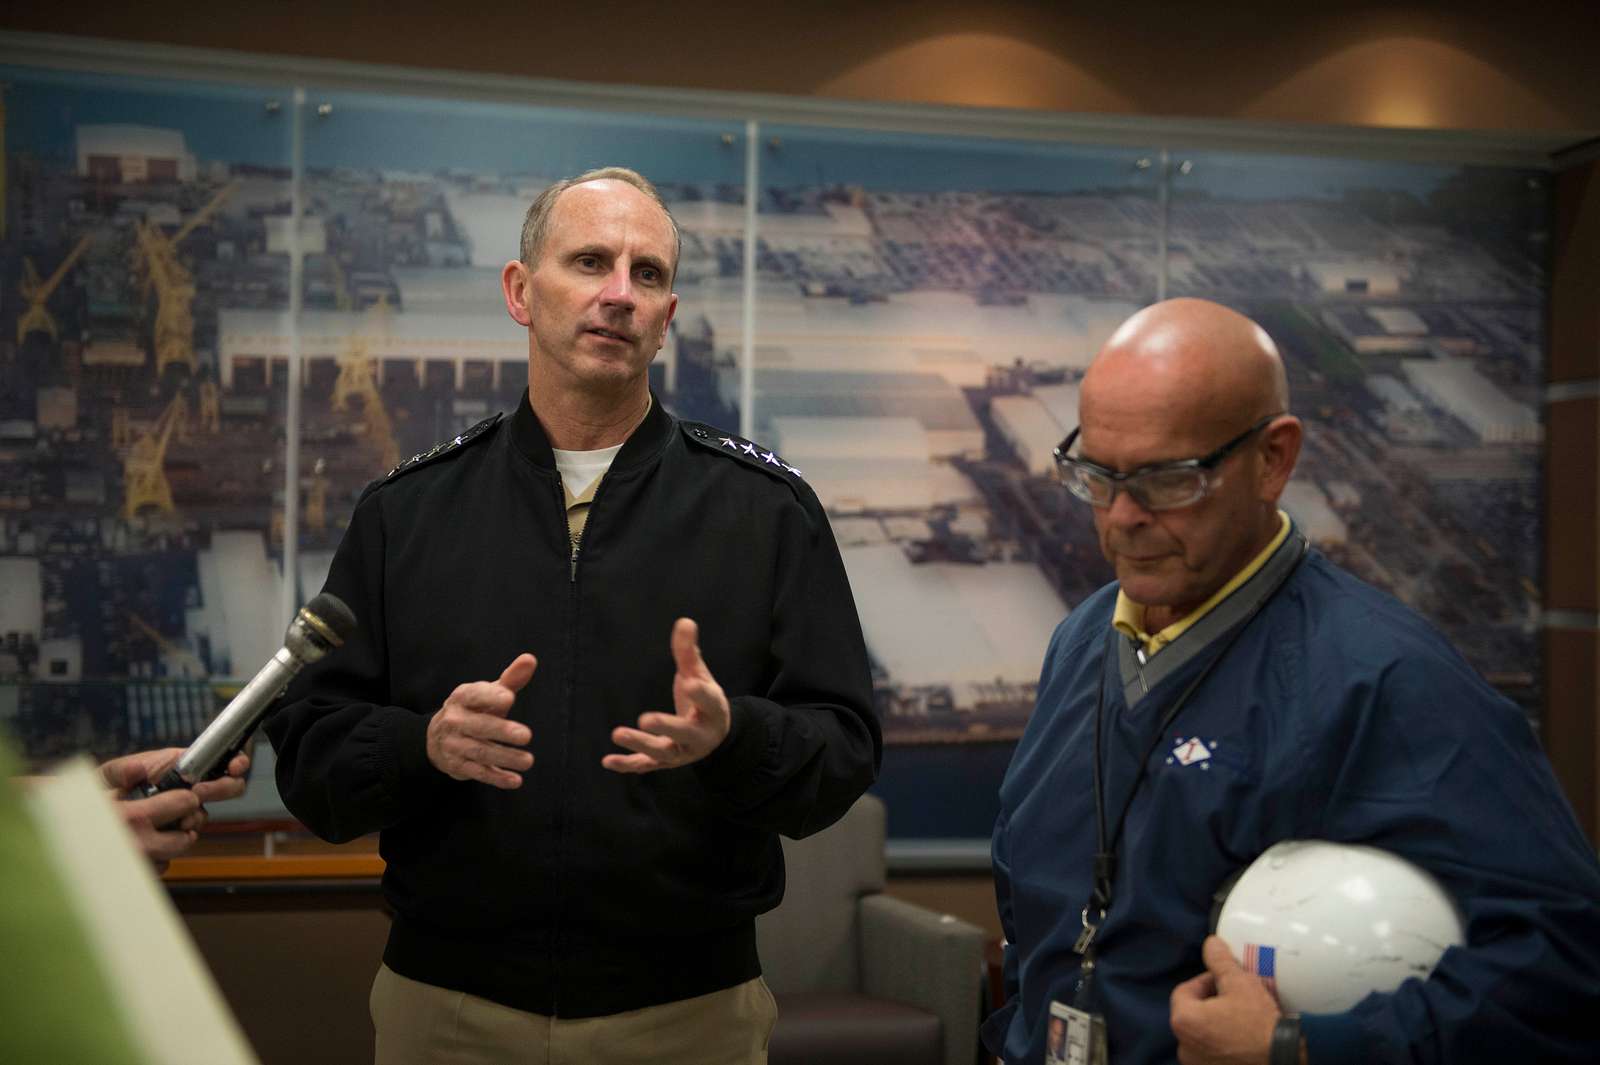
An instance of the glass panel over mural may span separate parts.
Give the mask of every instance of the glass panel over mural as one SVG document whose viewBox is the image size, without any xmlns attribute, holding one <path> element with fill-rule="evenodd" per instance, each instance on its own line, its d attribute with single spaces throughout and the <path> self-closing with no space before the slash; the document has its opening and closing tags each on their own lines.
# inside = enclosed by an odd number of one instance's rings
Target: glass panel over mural
<svg viewBox="0 0 1600 1065">
<path fill-rule="evenodd" d="M 1496 686 L 1530 710 L 1536 708 L 1540 563 L 1541 382 L 1549 199 L 1545 176 L 1522 170 L 1199 152 L 1173 153 L 1168 291 L 1220 300 L 1253 316 L 1273 335 L 1286 359 L 1296 412 L 1307 424 L 1306 447 L 1283 502 L 1317 546 L 1347 568 L 1423 613 Z"/>
<path fill-rule="evenodd" d="M 1213 297 L 1258 318 L 1283 348 L 1308 445 L 1284 504 L 1330 556 L 1425 613 L 1497 685 L 1530 708 L 1538 703 L 1539 451 L 1548 188 L 1538 172 L 1281 155 L 1125 149 L 791 126 L 759 129 L 753 362 L 744 365 L 745 123 L 308 90 L 303 108 L 303 223 L 291 228 L 292 91 L 4 69 L 0 250 L 0 724 L 35 765 L 81 749 L 101 756 L 185 740 L 280 644 L 284 603 L 315 594 L 362 487 L 397 463 L 521 397 L 527 338 L 503 310 L 498 271 L 514 255 L 526 206 L 552 180 L 608 163 L 635 167 L 658 183 L 684 229 L 679 315 L 651 373 L 656 394 L 674 413 L 749 432 L 805 478 L 827 507 L 858 600 L 889 745 L 880 784 L 896 839 L 980 841 L 990 834 L 1001 775 L 1030 712 L 1045 643 L 1060 617 L 1108 579 L 1089 513 L 1052 480 L 1050 450 L 1077 422 L 1077 384 L 1089 359 L 1123 317 L 1162 294 Z M 283 817 L 264 743 L 246 797 L 216 812 L 229 818 Z M 299 318 L 289 311 L 293 257 L 302 265 Z M 292 455 L 283 447 L 292 407 L 299 430 Z"/>
<path fill-rule="evenodd" d="M 12 70 L 4 70 L 4 203 L 0 215 L 0 677 L 0 724 L 35 765 L 78 750 L 103 756 L 191 740 L 220 703 L 228 679 L 252 674 L 281 642 L 280 596 L 281 530 L 273 520 L 274 490 L 283 482 L 284 366 L 263 361 L 227 366 L 225 315 L 235 309 L 273 314 L 288 305 L 289 263 L 282 237 L 290 199 L 290 128 L 280 91 Z"/>
<path fill-rule="evenodd" d="M 876 674 L 876 692 L 889 748 L 877 790 L 888 801 L 892 836 L 988 837 L 1004 767 L 1030 711 L 1046 642 L 1067 609 L 1109 578 L 1086 511 L 1071 504 L 1052 477 L 1051 450 L 1076 423 L 1077 380 L 1090 357 L 1119 321 L 1155 297 L 1158 270 L 1157 203 L 1151 152 L 983 140 L 904 136 L 770 126 L 762 130 L 754 403 L 755 434 L 800 469 L 829 512 L 855 592 Z"/>
</svg>

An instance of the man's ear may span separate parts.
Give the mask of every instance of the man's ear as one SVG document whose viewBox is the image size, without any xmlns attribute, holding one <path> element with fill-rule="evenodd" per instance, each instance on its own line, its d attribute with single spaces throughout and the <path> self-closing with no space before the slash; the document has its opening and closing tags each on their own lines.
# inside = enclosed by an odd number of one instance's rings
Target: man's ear
<svg viewBox="0 0 1600 1065">
<path fill-rule="evenodd" d="M 508 313 L 518 324 L 524 327 L 531 326 L 529 289 L 531 285 L 531 270 L 519 260 L 511 260 L 504 265 L 501 276 L 503 295 Z"/>
<path fill-rule="evenodd" d="M 1262 471 L 1260 494 L 1262 501 L 1275 504 L 1285 489 L 1297 462 L 1303 439 L 1303 425 L 1298 419 L 1288 414 L 1274 420 L 1263 430 L 1261 447 Z"/>
<path fill-rule="evenodd" d="M 666 314 L 663 320 L 657 350 L 664 346 L 665 340 L 675 315 L 678 304 L 678 296 L 675 292 L 670 297 Z"/>
</svg>

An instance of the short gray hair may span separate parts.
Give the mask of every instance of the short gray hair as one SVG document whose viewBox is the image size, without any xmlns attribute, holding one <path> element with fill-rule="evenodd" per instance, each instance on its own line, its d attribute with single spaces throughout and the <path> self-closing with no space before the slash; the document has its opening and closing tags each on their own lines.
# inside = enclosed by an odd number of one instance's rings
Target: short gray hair
<svg viewBox="0 0 1600 1065">
<path fill-rule="evenodd" d="M 548 229 L 550 216 L 559 197 L 567 190 L 578 185 L 601 180 L 614 180 L 630 185 L 648 197 L 664 214 L 672 230 L 674 241 L 674 250 L 670 273 L 675 277 L 682 244 L 680 228 L 655 186 L 641 174 L 629 168 L 610 166 L 587 171 L 574 177 L 559 180 L 548 187 L 532 202 L 526 214 L 521 233 L 520 258 L 528 267 L 533 268 L 542 252 Z"/>
</svg>

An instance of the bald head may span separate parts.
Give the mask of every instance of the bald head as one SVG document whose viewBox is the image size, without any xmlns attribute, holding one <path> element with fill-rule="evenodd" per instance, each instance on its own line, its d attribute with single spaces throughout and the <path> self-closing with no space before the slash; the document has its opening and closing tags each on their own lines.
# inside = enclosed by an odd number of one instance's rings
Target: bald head
<svg viewBox="0 0 1600 1065">
<path fill-rule="evenodd" d="M 1103 469 L 1125 474 L 1208 457 L 1206 491 L 1192 503 L 1152 512 L 1124 491 L 1093 511 L 1103 551 L 1115 567 L 1123 593 L 1146 608 L 1151 633 L 1201 604 L 1272 541 L 1280 527 L 1276 507 L 1298 457 L 1302 429 L 1288 413 L 1287 381 L 1282 361 L 1272 339 L 1255 322 L 1221 305 L 1198 299 L 1174 299 L 1153 305 L 1134 315 L 1113 334 L 1086 372 L 1080 394 L 1081 458 Z"/>
<path fill-rule="evenodd" d="M 1082 402 L 1085 409 L 1102 404 L 1117 408 L 1133 404 L 1180 424 L 1241 428 L 1264 416 L 1289 410 L 1287 379 L 1277 348 L 1265 331 L 1249 318 L 1217 303 L 1182 297 L 1155 304 L 1133 315 L 1115 332 L 1092 363 L 1083 381 Z"/>
</svg>

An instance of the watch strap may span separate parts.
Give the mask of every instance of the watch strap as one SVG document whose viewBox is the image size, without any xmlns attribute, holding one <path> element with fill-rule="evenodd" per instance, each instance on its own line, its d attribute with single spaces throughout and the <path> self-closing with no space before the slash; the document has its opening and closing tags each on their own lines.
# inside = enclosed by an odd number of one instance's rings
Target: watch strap
<svg viewBox="0 0 1600 1065">
<path fill-rule="evenodd" d="M 1299 1065 L 1300 1059 L 1301 1028 L 1299 1014 L 1287 1014 L 1279 1018 L 1273 1030 L 1268 1059 L 1269 1065 Z"/>
</svg>

